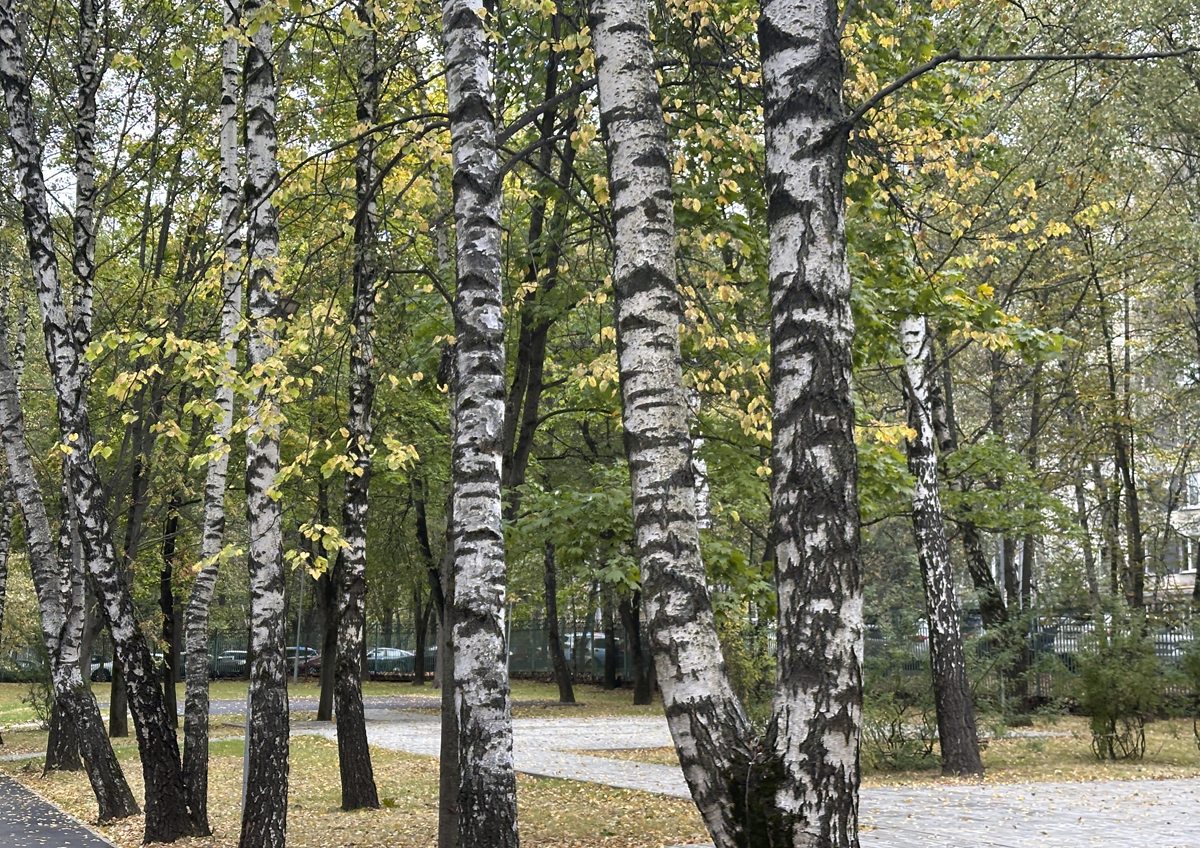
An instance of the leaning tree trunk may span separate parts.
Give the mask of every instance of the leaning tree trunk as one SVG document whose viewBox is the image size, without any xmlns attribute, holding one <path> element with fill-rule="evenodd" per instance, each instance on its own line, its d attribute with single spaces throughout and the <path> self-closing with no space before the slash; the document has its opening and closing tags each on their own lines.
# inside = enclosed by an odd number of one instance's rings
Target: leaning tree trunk
<svg viewBox="0 0 1200 848">
<path fill-rule="evenodd" d="M 767 735 L 779 772 L 773 786 L 776 814 L 769 826 L 776 844 L 854 846 L 858 844 L 859 743 L 862 712 L 863 603 L 851 373 L 852 317 L 845 237 L 844 182 L 846 144 L 842 102 L 843 66 L 838 37 L 838 3 L 831 1 L 766 0 L 758 28 L 763 65 L 772 381 L 772 531 L 778 600 L 778 662 L 774 709 Z"/>
<path fill-rule="evenodd" d="M 211 834 L 207 813 L 209 713 L 208 646 L 209 612 L 219 570 L 219 561 L 224 542 L 225 516 L 225 491 L 229 460 L 229 435 L 233 418 L 233 381 L 237 364 L 237 327 L 242 318 L 242 278 L 241 209 L 238 160 L 239 136 L 238 110 L 240 44 L 232 33 L 223 40 L 222 57 L 220 152 L 220 183 L 223 255 L 220 343 L 225 352 L 215 394 L 218 411 L 213 424 L 213 443 L 210 449 L 205 483 L 200 569 L 193 583 L 185 615 L 185 739 L 183 765 L 187 800 L 199 835 Z M 238 24 L 239 9 L 236 0 L 225 0 L 225 26 L 230 31 Z"/>
<path fill-rule="evenodd" d="M 969 513 L 957 519 L 968 570 L 979 600 L 980 612 L 984 627 L 992 633 L 999 633 L 1007 627 L 1008 616 L 1003 594 L 985 554 L 980 530 Z M 942 370 L 943 380 L 940 392 L 935 382 L 931 381 L 930 397 L 937 448 L 944 457 L 958 449 L 953 388 L 950 364 L 946 361 Z M 950 482 L 952 490 L 961 493 L 968 490 L 971 481 L 959 477 Z"/>
<path fill-rule="evenodd" d="M 458 736 L 460 841 L 473 846 L 516 846 L 518 842 L 516 794 L 504 626 L 506 570 L 501 513 L 501 474 L 505 389 L 504 331 L 501 266 L 500 180 L 483 4 L 477 0 L 445 0 L 443 7 L 447 102 L 450 116 L 457 251 L 456 332 L 453 409 L 455 431 L 452 446 L 454 592 L 452 600 L 453 677 Z"/>
<path fill-rule="evenodd" d="M 126 672 L 146 787 L 145 841 L 172 841 L 192 831 L 185 802 L 177 739 L 168 722 L 150 654 L 136 622 L 132 598 L 116 568 L 116 557 L 100 479 L 91 458 L 93 443 L 86 403 L 87 368 L 76 336 L 68 321 L 56 256 L 29 84 L 24 65 L 24 50 L 12 0 L 0 0 L 0 82 L 3 86 L 9 118 L 9 140 L 23 188 L 22 207 L 26 239 L 42 317 L 47 359 L 56 397 L 65 473 L 70 476 L 84 555 L 118 655 Z"/>
<path fill-rule="evenodd" d="M 699 547 L 686 397 L 683 389 L 679 334 L 682 316 L 676 288 L 673 209 L 667 136 L 654 69 L 645 0 L 593 0 L 590 13 L 599 89 L 601 125 L 609 164 L 615 232 L 613 277 L 616 311 L 617 354 L 623 405 L 623 425 L 631 478 L 635 548 L 642 571 L 649 637 L 663 693 L 666 716 L 692 795 L 718 847 L 746 844 L 745 799 L 753 790 L 745 784 L 754 753 L 750 724 L 725 672 Z"/>
<path fill-rule="evenodd" d="M 276 273 L 279 254 L 277 214 L 272 199 L 278 185 L 275 80 L 272 7 L 254 0 L 244 5 L 244 20 L 254 32 L 246 49 L 244 72 L 246 171 L 244 203 L 247 214 L 247 291 L 250 325 L 246 364 L 263 378 L 248 404 L 246 442 L 246 497 L 250 599 L 250 679 L 248 733 L 248 767 L 239 848 L 275 848 L 286 843 L 289 721 L 285 663 L 285 581 L 282 552 L 281 506 L 274 491 L 280 460 L 281 414 L 277 388 L 284 369 L 278 359 L 277 326 L 279 319 Z"/>
<path fill-rule="evenodd" d="M 56 708 L 67 715 L 74 728 L 89 779 L 98 804 L 98 817 L 101 822 L 135 815 L 139 810 L 111 747 L 98 706 L 82 678 L 77 646 L 80 640 L 72 637 L 77 627 L 81 632 L 85 617 L 82 602 L 83 574 L 64 575 L 60 568 L 42 496 L 24 434 L 24 423 L 13 369 L 9 357 L 5 316 L 0 312 L 0 430 L 14 495 L 22 510 L 26 548 L 41 614 L 43 636 L 49 656 Z M 0 40 L 6 40 L 5 20 L 0 17 Z"/>
<path fill-rule="evenodd" d="M 368 133 L 359 141 L 355 164 L 356 202 L 354 242 L 354 300 L 351 319 L 350 378 L 347 454 L 353 469 L 346 474 L 343 507 L 343 547 L 336 560 L 334 579 L 336 584 L 338 640 L 335 692 L 335 707 L 343 810 L 380 807 L 367 742 L 361 686 L 365 592 L 368 495 L 371 471 L 372 406 L 375 386 L 372 373 L 374 304 L 376 295 L 376 234 L 378 226 L 376 191 L 375 135 Z M 357 2 L 354 9 L 364 32 L 355 47 L 358 53 L 357 117 L 360 126 L 369 130 L 377 124 L 379 91 L 374 15 L 370 2 Z"/>
<path fill-rule="evenodd" d="M 983 774 L 975 722 L 973 701 L 967 674 L 959 618 L 959 611 L 940 498 L 931 400 L 932 342 L 925 316 L 904 318 L 899 329 L 904 361 L 902 380 L 911 435 L 906 446 L 909 471 L 913 475 L 912 522 L 925 591 L 934 693 L 943 775 Z"/>
</svg>

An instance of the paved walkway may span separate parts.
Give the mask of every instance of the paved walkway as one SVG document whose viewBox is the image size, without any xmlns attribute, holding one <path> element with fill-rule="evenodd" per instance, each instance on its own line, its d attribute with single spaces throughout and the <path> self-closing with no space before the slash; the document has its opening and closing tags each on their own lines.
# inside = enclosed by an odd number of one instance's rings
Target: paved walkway
<svg viewBox="0 0 1200 848">
<path fill-rule="evenodd" d="M 0 774 L 0 846 L 7 848 L 113 848 L 113 843 L 104 839 L 56 807 L 48 803 L 13 779 Z"/>
<path fill-rule="evenodd" d="M 1200 818 L 1194 814 L 1200 803 L 1200 779 L 1157 781 L 1115 781 L 1096 783 L 937 786 L 863 789 L 861 796 L 862 848 L 913 848 L 948 845 L 994 848 L 1084 848 L 1088 846 L 1118 846 L 1122 848 L 1197 848 L 1200 844 Z M 588 781 L 682 798 L 690 796 L 679 768 L 596 757 L 576 752 L 669 746 L 671 742 L 665 721 L 657 717 L 514 719 L 514 758 L 517 770 L 528 774 Z M 374 746 L 436 756 L 439 745 L 439 717 L 391 709 L 367 709 L 368 737 Z M 293 732 L 334 737 L 334 728 L 325 724 L 296 723 Z"/>
</svg>

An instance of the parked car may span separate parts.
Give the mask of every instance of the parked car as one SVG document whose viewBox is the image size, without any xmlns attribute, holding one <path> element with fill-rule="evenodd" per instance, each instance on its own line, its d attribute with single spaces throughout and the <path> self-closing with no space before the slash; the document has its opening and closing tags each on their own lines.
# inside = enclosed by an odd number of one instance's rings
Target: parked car
<svg viewBox="0 0 1200 848">
<path fill-rule="evenodd" d="M 406 650 L 393 648 L 374 648 L 367 652 L 367 667 L 370 674 L 385 673 L 412 673 L 414 666 L 414 653 Z"/>
<path fill-rule="evenodd" d="M 238 677 L 244 674 L 248 655 L 246 651 L 236 650 L 227 650 L 215 658 L 209 673 L 215 678 L 230 677 Z"/>
</svg>

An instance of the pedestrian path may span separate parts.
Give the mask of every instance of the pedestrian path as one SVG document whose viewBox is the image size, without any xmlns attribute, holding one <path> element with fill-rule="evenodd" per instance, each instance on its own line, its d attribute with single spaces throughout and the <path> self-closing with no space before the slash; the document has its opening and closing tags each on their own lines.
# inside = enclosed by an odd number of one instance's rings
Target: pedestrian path
<svg viewBox="0 0 1200 848">
<path fill-rule="evenodd" d="M 950 844 L 983 848 L 1089 848 L 1094 845 L 1127 848 L 1200 848 L 1200 817 L 1193 814 L 1200 804 L 1200 778 L 1157 781 L 1111 781 L 1095 783 L 972 784 L 862 789 L 860 802 L 861 848 L 918 848 Z M 528 774 L 584 781 L 684 798 L 691 797 L 679 767 L 625 761 L 586 755 L 585 751 L 664 747 L 672 744 L 664 719 L 657 717 L 514 719 L 514 760 L 517 770 Z M 435 756 L 439 749 L 439 717 L 393 709 L 367 709 L 368 738 L 373 746 Z M 292 732 L 335 737 L 332 725 L 296 722 Z"/>
<path fill-rule="evenodd" d="M 7 848 L 114 848 L 113 844 L 9 777 L 0 774 L 0 846 Z"/>
</svg>

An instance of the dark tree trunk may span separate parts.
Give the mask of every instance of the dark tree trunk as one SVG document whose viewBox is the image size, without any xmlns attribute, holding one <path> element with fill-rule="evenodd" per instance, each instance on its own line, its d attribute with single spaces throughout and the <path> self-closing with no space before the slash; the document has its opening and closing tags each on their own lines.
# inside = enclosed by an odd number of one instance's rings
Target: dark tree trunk
<svg viewBox="0 0 1200 848">
<path fill-rule="evenodd" d="M 931 664 L 943 775 L 983 774 L 974 715 L 974 706 L 966 670 L 955 587 L 940 498 L 930 388 L 932 372 L 932 339 L 924 316 L 905 318 L 899 330 L 905 363 L 901 373 L 910 429 L 914 434 L 906 441 L 907 465 L 914 479 L 912 522 L 925 591 L 930 638 Z"/>
<path fill-rule="evenodd" d="M 958 519 L 968 572 L 979 599 L 981 617 L 985 628 L 992 633 L 1001 633 L 1007 625 L 1008 613 L 1001 588 L 997 583 L 983 547 L 980 531 L 969 515 Z M 949 361 L 943 363 L 941 392 L 935 382 L 931 381 L 931 402 L 933 409 L 933 420 L 938 449 L 944 457 L 958 449 L 952 376 Z M 970 481 L 959 478 L 951 482 L 952 489 L 961 492 L 969 489 Z"/>
<path fill-rule="evenodd" d="M 336 594 L 332 576 L 328 571 L 321 575 L 317 582 L 317 591 L 319 602 L 322 606 L 324 621 L 324 630 L 322 650 L 322 661 L 320 669 L 320 694 L 316 721 L 332 721 L 336 672 L 337 638 Z"/>
<path fill-rule="evenodd" d="M 128 702 L 123 665 L 118 656 L 114 655 L 112 665 L 112 678 L 110 682 L 109 705 L 109 720 L 108 733 L 111 738 L 125 738 L 129 736 L 128 715 Z"/>
<path fill-rule="evenodd" d="M 413 686 L 423 687 L 427 670 L 425 664 L 425 656 L 430 619 L 432 614 L 434 603 L 432 596 L 421 607 L 421 598 L 420 583 L 414 586 L 414 600 L 417 604 L 414 640 L 414 673 Z"/>
<path fill-rule="evenodd" d="M 65 710 L 56 699 L 52 704 L 44 770 L 45 774 L 51 771 L 79 771 L 83 769 L 83 764 L 80 758 L 80 745 L 74 726 Z"/>
<path fill-rule="evenodd" d="M 171 726 L 178 728 L 176 685 L 178 674 L 179 638 L 177 626 L 178 617 L 173 589 L 173 573 L 177 565 L 176 542 L 180 521 L 180 496 L 175 494 L 168 508 L 168 515 L 162 544 L 163 566 L 160 576 L 160 587 L 159 601 L 162 618 L 162 632 L 165 648 L 163 670 L 164 703 Z"/>
<path fill-rule="evenodd" d="M 634 705 L 648 705 L 652 703 L 654 686 L 653 677 L 653 667 L 646 655 L 642 638 L 640 618 L 641 594 L 639 590 L 631 598 L 622 598 L 619 604 L 619 612 L 626 635 L 626 641 L 631 652 L 634 680 Z"/>
<path fill-rule="evenodd" d="M 557 582 L 555 548 L 552 542 L 546 542 L 544 552 L 544 582 L 548 648 L 561 703 L 575 703 L 570 670 L 567 664 L 560 637 L 557 601 Z"/>
<path fill-rule="evenodd" d="M 375 242 L 378 220 L 376 201 L 376 135 L 368 133 L 359 141 L 355 161 L 356 205 L 354 240 L 354 300 L 351 317 L 350 378 L 347 456 L 354 469 L 346 475 L 342 514 L 344 548 L 339 552 L 334 569 L 337 602 L 338 648 L 335 687 L 335 705 L 343 810 L 380 807 L 367 741 L 361 685 L 361 658 L 364 648 L 368 496 L 371 473 L 372 408 L 375 386 L 372 373 L 374 320 L 377 275 Z M 377 65 L 374 7 L 366 0 L 354 3 L 354 11 L 363 29 L 352 50 L 357 61 L 357 116 L 360 127 L 373 128 L 377 121 L 380 75 Z"/>
<path fill-rule="evenodd" d="M 616 629 L 612 604 L 611 593 L 606 591 L 602 600 L 603 608 L 602 622 L 605 646 L 605 654 L 603 668 L 603 689 L 612 690 L 618 687 L 617 673 Z"/>
</svg>

